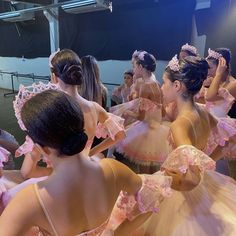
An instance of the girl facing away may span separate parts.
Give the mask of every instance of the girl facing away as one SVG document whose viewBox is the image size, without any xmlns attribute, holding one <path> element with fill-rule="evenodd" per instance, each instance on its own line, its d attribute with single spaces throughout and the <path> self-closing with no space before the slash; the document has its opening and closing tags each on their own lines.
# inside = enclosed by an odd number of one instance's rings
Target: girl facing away
<svg viewBox="0 0 236 236">
<path fill-rule="evenodd" d="M 97 102 L 87 100 L 80 95 L 78 91 L 78 86 L 84 86 L 86 79 L 82 71 L 82 64 L 80 59 L 76 53 L 68 49 L 64 49 L 57 52 L 50 57 L 49 63 L 51 71 L 51 82 L 56 85 L 50 87 L 64 91 L 76 100 L 79 104 L 83 112 L 85 119 L 85 131 L 88 136 L 88 141 L 85 148 L 90 156 L 97 155 L 120 140 L 125 137 L 125 133 L 123 129 L 123 120 L 118 117 L 106 112 Z M 37 150 L 33 150 L 29 140 L 28 144 L 24 145 L 18 150 L 18 155 L 26 154 L 24 162 L 21 171 L 23 177 L 28 178 L 45 176 L 51 174 L 51 168 L 41 168 L 37 166 L 37 162 L 42 158 L 37 154 Z M 95 136 L 101 137 L 105 137 L 108 135 L 110 138 L 100 143 L 91 149 L 92 144 Z"/>
<path fill-rule="evenodd" d="M 155 176 L 154 179 L 150 176 L 152 184 L 150 189 L 150 181 L 146 181 L 146 177 L 137 175 L 124 165 L 114 160 L 108 159 L 104 159 L 99 163 L 88 158 L 85 148 L 88 138 L 85 132 L 83 112 L 76 100 L 61 91 L 48 90 L 34 95 L 28 100 L 24 104 L 20 112 L 23 124 L 29 137 L 33 140 L 35 148 L 50 161 L 53 171 L 51 175 L 43 181 L 28 186 L 18 193 L 11 201 L 0 217 L 0 235 L 16 236 L 20 235 L 24 235 L 35 226 L 34 231 L 38 230 L 42 235 L 101 235 L 103 231 L 106 227 L 116 200 L 122 190 L 128 195 L 137 196 L 137 200 L 134 205 L 141 205 L 139 213 L 153 211 L 163 199 L 171 183 L 170 178 L 163 175 Z M 145 191 L 151 189 L 153 194 L 149 194 L 148 199 L 154 200 L 149 204 L 144 204 L 146 200 Z M 9 221 L 14 222 L 9 227 Z"/>
<path fill-rule="evenodd" d="M 130 110 L 126 111 L 126 115 L 137 120 L 136 122 L 130 125 L 126 131 L 126 138 L 119 142 L 116 146 L 116 151 L 124 155 L 128 159 L 138 165 L 139 165 L 140 173 L 153 173 L 165 159 L 170 150 L 169 144 L 167 140 L 170 128 L 162 124 L 162 91 L 153 73 L 156 68 L 156 60 L 154 56 L 147 52 L 143 51 L 136 51 L 133 56 L 133 66 L 134 76 L 138 78 L 142 78 L 143 82 L 140 86 L 139 97 L 132 101 L 135 110 Z"/>
</svg>

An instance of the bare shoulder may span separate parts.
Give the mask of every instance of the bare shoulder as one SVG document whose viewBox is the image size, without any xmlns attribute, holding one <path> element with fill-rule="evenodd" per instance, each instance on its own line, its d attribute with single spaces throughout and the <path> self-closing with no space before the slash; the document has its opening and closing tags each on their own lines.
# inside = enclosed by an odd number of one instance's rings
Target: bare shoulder
<svg viewBox="0 0 236 236">
<path fill-rule="evenodd" d="M 211 129 L 215 127 L 216 126 L 218 121 L 217 120 L 211 113 L 206 110 L 204 106 L 198 105 L 197 109 L 198 107 L 199 116 L 201 117 L 201 121 L 202 120 L 209 125 Z"/>
<path fill-rule="evenodd" d="M 105 173 L 109 173 L 115 176 L 117 188 L 121 190 L 124 190 L 130 193 L 135 193 L 141 186 L 141 178 L 125 165 L 118 161 L 112 159 L 106 158 L 101 161 L 101 166 Z"/>
<path fill-rule="evenodd" d="M 234 96 L 235 100 L 236 98 L 236 79 L 234 79 L 233 81 L 232 79 L 232 83 L 231 81 L 227 87 L 227 89 L 232 96 Z"/>
<path fill-rule="evenodd" d="M 37 197 L 34 190 L 33 185 L 31 185 L 18 192 L 8 205 L 1 216 L 0 221 L 0 235 L 22 235 L 21 233 L 25 232 L 33 225 L 38 225 L 39 219 L 42 214 L 39 213 L 42 211 L 38 202 Z M 14 222 L 11 227 L 9 229 L 9 222 Z"/>
<path fill-rule="evenodd" d="M 188 120 L 182 117 L 179 117 L 172 123 L 170 127 L 172 135 L 172 136 L 174 140 L 175 145 L 178 146 L 188 144 L 192 144 L 191 139 L 190 141 L 190 136 L 192 129 L 191 123 L 187 121 Z"/>
<path fill-rule="evenodd" d="M 100 123 L 104 123 L 107 118 L 108 120 L 109 116 L 105 109 L 97 103 L 96 102 L 92 102 L 94 107 L 95 107 L 96 112 L 98 116 L 98 119 Z"/>
</svg>

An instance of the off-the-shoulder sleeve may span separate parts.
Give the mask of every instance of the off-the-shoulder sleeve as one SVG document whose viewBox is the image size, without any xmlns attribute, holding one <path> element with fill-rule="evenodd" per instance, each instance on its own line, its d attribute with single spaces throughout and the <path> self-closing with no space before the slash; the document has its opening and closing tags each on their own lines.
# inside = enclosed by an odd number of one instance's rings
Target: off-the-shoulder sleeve
<svg viewBox="0 0 236 236">
<path fill-rule="evenodd" d="M 105 138 L 108 136 L 112 138 L 114 140 L 117 133 L 121 131 L 124 131 L 124 119 L 111 113 L 108 113 L 109 117 L 104 123 L 99 123 L 96 130 L 96 137 L 99 138 Z"/>
<path fill-rule="evenodd" d="M 28 153 L 32 151 L 34 146 L 34 144 L 32 140 L 29 136 L 26 136 L 26 139 L 24 143 L 17 149 L 15 153 L 15 157 L 20 157 L 20 156 Z"/>
<path fill-rule="evenodd" d="M 1 147 L 0 148 L 0 168 L 3 167 L 3 163 L 8 161 L 8 158 L 10 154 L 10 152 L 5 149 Z"/>
<path fill-rule="evenodd" d="M 201 171 L 210 170 L 214 170 L 215 168 L 215 161 L 213 160 L 207 155 L 203 152 L 191 145 L 182 145 L 174 150 L 170 153 L 165 161 L 162 166 L 162 169 L 174 170 L 178 170 L 182 173 L 186 173 L 190 165 L 191 166 L 198 166 L 200 170 Z"/>
<path fill-rule="evenodd" d="M 119 197 L 117 201 L 117 207 L 121 210 L 125 217 L 131 220 L 140 214 L 148 212 L 158 212 L 159 206 L 165 197 L 170 197 L 171 193 L 171 182 L 172 178 L 164 175 L 164 172 L 160 171 L 152 175 L 139 175 L 142 179 L 142 188 L 138 191 L 136 195 L 130 195 L 123 191 L 121 192 Z"/>
<path fill-rule="evenodd" d="M 204 151 L 207 155 L 209 155 L 214 151 L 217 146 L 222 146 L 222 147 L 226 145 L 226 142 L 230 140 L 230 138 L 234 137 L 236 134 L 236 119 L 228 118 L 217 118 L 218 121 L 216 127 L 213 129 L 212 130 L 208 139 L 207 145 Z M 225 153 L 227 148 L 227 146 L 225 149 Z"/>
<path fill-rule="evenodd" d="M 224 99 L 227 103 L 232 104 L 235 100 L 235 99 L 229 92 L 226 88 L 220 88 L 218 92 L 218 95 L 223 98 L 224 98 Z"/>
</svg>

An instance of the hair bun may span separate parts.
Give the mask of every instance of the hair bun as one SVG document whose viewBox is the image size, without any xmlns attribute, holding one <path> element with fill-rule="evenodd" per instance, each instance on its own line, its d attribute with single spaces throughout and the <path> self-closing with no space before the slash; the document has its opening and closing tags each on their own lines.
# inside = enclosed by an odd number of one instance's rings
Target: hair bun
<svg viewBox="0 0 236 236">
<path fill-rule="evenodd" d="M 81 132 L 74 134 L 65 140 L 60 149 L 61 154 L 64 154 L 70 156 L 80 153 L 85 148 L 88 138 L 86 133 L 82 131 L 83 132 Z"/>
<path fill-rule="evenodd" d="M 67 82 L 65 83 L 72 85 L 81 85 L 83 80 L 82 79 L 82 67 L 79 65 L 74 65 L 68 66 L 66 65 L 63 70 L 62 72 L 62 76 Z"/>
<path fill-rule="evenodd" d="M 154 72 L 156 69 L 156 59 L 152 54 L 146 53 L 145 52 L 143 61 L 140 61 L 140 62 L 144 68 L 145 68 L 149 71 Z"/>
<path fill-rule="evenodd" d="M 183 82 L 184 82 L 187 89 L 190 94 L 195 95 L 201 88 L 203 84 L 203 81 L 207 78 L 208 70 L 208 65 L 207 61 L 203 58 L 191 56 L 188 56 L 182 61 L 181 72 L 183 76 Z"/>
</svg>

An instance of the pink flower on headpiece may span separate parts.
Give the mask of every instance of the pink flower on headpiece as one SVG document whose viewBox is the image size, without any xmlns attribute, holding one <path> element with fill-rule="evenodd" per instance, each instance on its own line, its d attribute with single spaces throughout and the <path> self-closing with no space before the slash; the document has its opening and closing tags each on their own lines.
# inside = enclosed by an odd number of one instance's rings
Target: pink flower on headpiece
<svg viewBox="0 0 236 236">
<path fill-rule="evenodd" d="M 8 160 L 8 158 L 10 154 L 10 152 L 5 149 L 1 147 L 0 148 L 0 168 L 4 167 L 3 166 L 3 162 L 7 162 Z"/>
<path fill-rule="evenodd" d="M 51 53 L 51 55 L 49 57 L 49 67 L 52 68 L 53 67 L 51 62 L 54 57 L 60 50 L 60 48 L 57 48 L 59 49 L 55 52 Z"/>
<path fill-rule="evenodd" d="M 144 61 L 144 57 L 147 52 L 145 51 L 143 51 L 139 53 L 138 58 L 143 61 Z"/>
<path fill-rule="evenodd" d="M 177 57 L 177 55 L 175 55 L 168 64 L 167 67 L 169 67 L 171 70 L 176 72 L 180 70 L 179 65 L 179 61 Z"/>
<path fill-rule="evenodd" d="M 197 54 L 197 48 L 193 46 L 188 44 L 187 42 L 186 44 L 181 47 L 181 51 L 182 50 L 188 51 L 194 54 Z"/>
<path fill-rule="evenodd" d="M 208 51 L 208 55 L 206 59 L 211 58 L 215 58 L 213 59 L 219 60 L 220 56 L 221 57 L 223 56 L 219 53 L 213 50 L 212 51 L 209 47 Z"/>
<path fill-rule="evenodd" d="M 144 57 L 146 53 L 147 55 L 147 52 L 145 51 L 137 51 L 137 50 L 133 53 L 132 57 L 136 57 L 140 60 L 144 61 Z"/>
<path fill-rule="evenodd" d="M 22 121 L 21 116 L 21 111 L 26 101 L 27 101 L 37 94 L 38 94 L 46 90 L 52 89 L 53 90 L 61 90 L 58 85 L 50 83 L 50 82 L 46 84 L 41 82 L 37 83 L 39 84 L 34 83 L 30 86 L 26 86 L 20 85 L 18 94 L 16 96 L 14 101 L 13 102 L 13 106 L 15 111 L 15 115 L 18 121 L 18 123 L 21 129 L 25 131 L 26 131 L 26 129 Z"/>
</svg>

